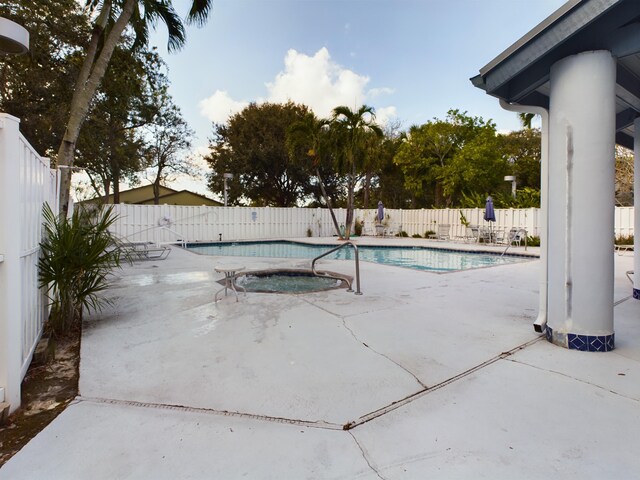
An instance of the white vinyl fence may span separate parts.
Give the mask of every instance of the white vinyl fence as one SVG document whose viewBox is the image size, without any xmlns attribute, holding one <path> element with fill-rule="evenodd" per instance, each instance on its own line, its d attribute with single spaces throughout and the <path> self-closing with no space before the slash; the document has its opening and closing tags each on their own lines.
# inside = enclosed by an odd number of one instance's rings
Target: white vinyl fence
<svg viewBox="0 0 640 480">
<path fill-rule="evenodd" d="M 157 243 L 202 242 L 291 238 L 311 236 L 315 237 L 332 236 L 335 232 L 328 209 L 319 208 L 225 207 L 154 205 L 136 205 L 120 204 L 114 206 L 119 218 L 114 227 L 114 233 L 131 241 L 149 241 Z M 435 231 L 438 224 L 449 224 L 452 238 L 464 236 L 465 228 L 461 221 L 461 212 L 470 224 L 489 225 L 483 219 L 484 209 L 431 209 L 411 210 L 385 209 L 385 222 L 388 232 L 394 234 L 404 231 L 410 236 L 417 234 L 424 236 L 427 231 Z M 525 228 L 532 236 L 540 236 L 539 208 L 523 209 L 495 209 L 496 219 L 495 228 Z M 617 207 L 615 236 L 633 235 L 633 207 Z M 376 209 L 360 210 L 355 211 L 355 218 L 364 222 L 363 234 L 375 235 Z M 344 223 L 346 214 L 345 209 L 336 209 L 335 213 L 340 226 Z"/>
<path fill-rule="evenodd" d="M 49 168 L 49 160 L 39 156 L 19 132 L 19 119 L 6 114 L 0 114 L 0 400 L 9 403 L 11 412 L 20 406 L 20 384 L 27 370 L 44 325 L 48 311 L 46 298 L 38 286 L 37 266 L 42 229 L 42 205 L 48 202 L 57 211 L 58 181 L 55 172 Z"/>
</svg>

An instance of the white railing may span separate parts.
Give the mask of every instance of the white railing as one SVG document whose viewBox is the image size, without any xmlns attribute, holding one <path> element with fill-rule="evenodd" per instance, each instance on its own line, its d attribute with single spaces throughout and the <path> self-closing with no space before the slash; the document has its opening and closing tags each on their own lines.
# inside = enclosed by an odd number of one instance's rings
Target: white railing
<svg viewBox="0 0 640 480">
<path fill-rule="evenodd" d="M 19 119 L 0 113 L 0 255 L 4 257 L 0 267 L 0 388 L 4 388 L 4 401 L 10 403 L 11 412 L 20 406 L 20 384 L 25 375 L 40 337 L 48 311 L 46 299 L 43 292 L 38 286 L 38 270 L 39 244 L 42 234 L 42 205 L 47 202 L 57 210 L 58 182 L 56 174 L 49 167 L 49 159 L 40 157 L 19 131 Z"/>
<path fill-rule="evenodd" d="M 288 238 L 311 236 L 318 237 L 334 235 L 335 230 L 327 209 L 314 208 L 236 207 L 225 207 L 154 205 L 133 205 L 121 204 L 115 206 L 115 213 L 120 216 L 114 227 L 115 233 L 132 241 L 149 241 L 157 243 L 199 242 Z M 405 232 L 410 236 L 417 234 L 424 236 L 427 231 L 435 231 L 438 224 L 450 224 L 450 237 L 462 237 L 466 233 L 460 216 L 461 211 L 469 224 L 490 225 L 483 220 L 484 209 L 431 209 L 411 210 L 385 209 L 386 230 L 392 233 Z M 496 219 L 493 228 L 525 228 L 530 235 L 539 236 L 539 208 L 522 209 L 495 209 Z M 634 230 L 633 219 L 633 207 L 617 207 L 615 236 L 632 235 Z M 364 234 L 375 235 L 376 209 L 357 209 L 354 218 L 364 222 Z M 335 209 L 339 225 L 344 223 L 346 213 L 344 209 Z"/>
</svg>

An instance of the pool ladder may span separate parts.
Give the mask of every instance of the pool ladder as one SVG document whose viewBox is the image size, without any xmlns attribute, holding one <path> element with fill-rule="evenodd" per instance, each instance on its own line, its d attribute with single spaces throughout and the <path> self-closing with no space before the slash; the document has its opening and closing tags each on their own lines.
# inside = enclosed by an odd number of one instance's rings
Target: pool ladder
<svg viewBox="0 0 640 480">
<path fill-rule="evenodd" d="M 359 256 L 358 247 L 353 243 L 348 241 L 314 258 L 311 265 L 311 269 L 313 274 L 319 276 L 328 276 L 321 274 L 315 270 L 315 264 L 317 260 L 330 254 L 346 246 L 352 246 L 355 252 L 355 266 L 356 290 L 355 295 L 362 295 L 360 288 Z M 348 292 L 353 292 L 353 290 L 351 282 L 349 282 L 349 287 Z"/>
</svg>

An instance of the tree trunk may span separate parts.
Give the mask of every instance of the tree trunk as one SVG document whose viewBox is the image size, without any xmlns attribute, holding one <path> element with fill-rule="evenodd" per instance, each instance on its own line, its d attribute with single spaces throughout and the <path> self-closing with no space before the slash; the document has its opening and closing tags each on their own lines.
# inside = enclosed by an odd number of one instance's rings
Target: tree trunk
<svg viewBox="0 0 640 480">
<path fill-rule="evenodd" d="M 332 205 L 329 197 L 326 192 L 324 184 L 318 168 L 316 168 L 316 176 L 318 177 L 321 190 L 322 196 L 329 210 L 331 218 L 337 233 L 339 239 L 342 239 L 342 235 L 336 218 L 335 213 L 332 208 Z"/>
<path fill-rule="evenodd" d="M 76 143 L 82 126 L 88 113 L 91 101 L 105 73 L 114 50 L 134 11 L 136 0 L 126 0 L 120 15 L 106 37 L 102 48 L 96 59 L 98 41 L 102 35 L 104 29 L 103 25 L 106 21 L 105 9 L 110 8 L 111 3 L 106 1 L 98 18 L 86 56 L 75 86 L 65 133 L 58 152 L 57 161 L 58 166 L 69 167 L 62 169 L 61 174 L 59 210 L 61 214 L 67 216 L 69 203 L 71 183 L 71 177 Z"/>
<path fill-rule="evenodd" d="M 158 175 L 155 180 L 153 184 L 154 203 L 155 205 L 159 205 L 160 187 L 160 175 Z"/>
<path fill-rule="evenodd" d="M 348 185 L 347 206 L 345 228 L 345 232 L 344 239 L 349 241 L 353 220 L 354 202 L 355 180 L 356 175 L 355 172 L 355 165 L 354 165 L 349 179 L 348 180 Z"/>
<path fill-rule="evenodd" d="M 364 184 L 363 209 L 369 209 L 370 195 L 370 190 L 371 178 L 372 176 L 371 172 L 367 171 L 365 175 Z"/>
<path fill-rule="evenodd" d="M 119 181 L 116 179 L 114 179 L 113 186 L 113 203 L 115 204 L 119 204 L 120 202 L 119 193 L 120 195 L 119 185 Z"/>
<path fill-rule="evenodd" d="M 109 203 L 110 187 L 110 182 L 107 180 L 105 180 L 104 183 L 104 189 L 105 193 L 104 200 L 103 204 L 107 204 Z"/>
<path fill-rule="evenodd" d="M 436 208 L 442 208 L 444 201 L 442 190 L 442 186 L 440 182 L 436 182 L 434 192 L 434 201 Z"/>
</svg>

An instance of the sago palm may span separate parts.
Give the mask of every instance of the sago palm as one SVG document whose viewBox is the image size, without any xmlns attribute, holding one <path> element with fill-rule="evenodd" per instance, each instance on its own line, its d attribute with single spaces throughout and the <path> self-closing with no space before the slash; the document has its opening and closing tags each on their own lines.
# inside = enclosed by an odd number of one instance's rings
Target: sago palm
<svg viewBox="0 0 640 480">
<path fill-rule="evenodd" d="M 114 268 L 120 265 L 120 251 L 115 238 L 108 231 L 117 218 L 113 213 L 113 206 L 94 214 L 81 208 L 76 208 L 71 218 L 56 215 L 46 203 L 43 211 L 45 237 L 41 243 L 41 255 L 38 265 L 40 286 L 46 290 L 51 306 L 49 324 L 53 334 L 63 335 L 82 320 L 83 310 L 100 310 L 104 304 L 110 302 L 99 295 L 110 286 L 108 278 Z"/>
</svg>

